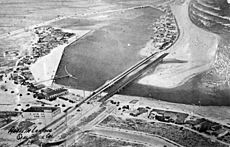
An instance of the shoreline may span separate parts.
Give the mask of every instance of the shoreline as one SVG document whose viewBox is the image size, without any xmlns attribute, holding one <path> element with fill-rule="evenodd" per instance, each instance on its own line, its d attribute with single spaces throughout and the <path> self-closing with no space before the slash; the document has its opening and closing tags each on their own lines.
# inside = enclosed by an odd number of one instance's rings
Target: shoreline
<svg viewBox="0 0 230 147">
<path fill-rule="evenodd" d="M 188 0 L 181 6 L 176 5 L 172 6 L 172 11 L 178 23 L 178 26 L 180 30 L 180 36 L 176 42 L 172 46 L 169 50 L 170 54 L 165 59 L 173 59 L 184 60 L 188 62 L 186 63 L 161 64 L 156 68 L 155 72 L 144 77 L 138 81 L 138 84 L 170 89 L 175 88 L 184 84 L 190 79 L 198 74 L 208 70 L 212 64 L 214 59 L 215 54 L 218 48 L 217 47 L 219 40 L 219 36 L 199 28 L 192 23 L 187 16 Z M 187 13 L 183 14 L 181 13 L 182 11 Z M 189 34 L 192 33 L 191 37 Z"/>
<path fill-rule="evenodd" d="M 35 63 L 30 66 L 30 69 L 37 83 L 42 83 L 47 86 L 51 86 L 53 82 L 53 78 L 55 78 L 56 72 L 58 68 L 60 62 L 62 58 L 65 48 L 90 32 L 90 30 L 75 30 L 61 29 L 63 32 L 74 33 L 76 34 L 72 37 L 68 39 L 68 43 L 66 44 L 60 45 L 54 48 L 49 54 L 39 58 Z M 42 66 L 44 68 L 41 70 Z"/>
</svg>

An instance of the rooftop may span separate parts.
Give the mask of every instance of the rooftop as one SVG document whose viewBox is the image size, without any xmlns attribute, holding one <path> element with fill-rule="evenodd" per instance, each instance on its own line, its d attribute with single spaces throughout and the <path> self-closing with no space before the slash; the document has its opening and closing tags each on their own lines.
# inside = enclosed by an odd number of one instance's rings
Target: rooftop
<svg viewBox="0 0 230 147">
<path fill-rule="evenodd" d="M 133 100 L 128 103 L 132 104 L 135 104 L 139 101 L 137 100 Z"/>
<path fill-rule="evenodd" d="M 44 95 L 51 96 L 57 94 L 63 93 L 64 92 L 68 92 L 68 90 L 63 88 L 59 88 L 61 89 L 57 89 L 50 91 L 46 92 L 46 94 Z"/>
<path fill-rule="evenodd" d="M 51 112 L 53 112 L 57 110 L 58 109 L 60 108 L 56 107 L 43 107 L 33 106 L 29 108 L 24 111 L 25 112 L 44 112 L 44 110 L 51 110 Z"/>
</svg>

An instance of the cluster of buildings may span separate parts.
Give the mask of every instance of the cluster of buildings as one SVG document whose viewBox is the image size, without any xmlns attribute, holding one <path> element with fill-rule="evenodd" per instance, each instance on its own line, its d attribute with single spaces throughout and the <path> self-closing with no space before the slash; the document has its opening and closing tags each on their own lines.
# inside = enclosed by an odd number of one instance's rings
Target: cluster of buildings
<svg viewBox="0 0 230 147">
<path fill-rule="evenodd" d="M 34 98 L 43 99 L 45 99 L 51 101 L 56 99 L 56 98 L 66 94 L 68 94 L 68 89 L 64 88 L 60 88 L 54 89 L 44 86 L 46 85 L 40 84 L 36 84 L 38 85 L 32 84 L 31 83 L 28 87 L 28 91 L 32 92 L 33 94 L 34 92 Z"/>
<path fill-rule="evenodd" d="M 26 85 L 30 84 L 30 82 L 34 81 L 34 78 L 28 66 L 17 66 L 17 67 L 13 69 L 13 70 L 10 74 L 10 75 L 9 79 L 14 81 L 15 84 Z"/>
<path fill-rule="evenodd" d="M 157 20 L 153 25 L 154 36 L 151 38 L 153 42 L 153 46 L 156 48 L 161 50 L 167 48 L 165 47 L 172 45 L 170 44 L 174 43 L 177 38 L 178 34 L 178 30 L 177 26 L 176 21 L 172 12 L 170 8 L 171 7 L 160 7 L 161 10 L 165 12 L 165 15 L 162 15 L 159 20 L 158 18 Z"/>
<path fill-rule="evenodd" d="M 156 109 L 152 109 L 149 114 L 148 117 L 150 119 L 155 119 L 162 122 L 168 122 L 178 124 L 183 124 L 185 123 L 185 119 L 190 115 L 183 113 L 175 112 L 160 110 Z"/>
<path fill-rule="evenodd" d="M 10 74 L 10 78 L 12 81 L 13 79 L 15 84 L 27 85 L 30 86 L 30 84 L 35 82 L 32 74 L 29 68 L 32 63 L 36 62 L 36 60 L 40 57 L 48 54 L 54 48 L 65 43 L 67 43 L 69 38 L 75 35 L 72 33 L 64 32 L 60 29 L 56 29 L 52 27 L 47 26 L 43 26 L 41 27 L 34 28 L 34 33 L 35 33 L 37 37 L 37 41 L 34 41 L 36 42 L 32 44 L 32 53 L 29 54 L 31 55 L 26 55 L 22 57 L 20 57 L 16 63 L 15 68 L 13 68 L 13 70 Z M 7 54 L 12 54 L 15 52 L 7 52 Z"/>
<path fill-rule="evenodd" d="M 47 26 L 43 27 L 38 27 L 34 29 L 34 31 L 38 38 L 36 42 L 32 45 L 32 56 L 35 58 L 39 58 L 39 57 L 47 55 L 52 49 L 56 47 L 65 43 L 68 43 L 68 39 L 75 35 L 74 34 L 74 33 L 63 32 L 61 29 L 56 29 L 52 27 Z"/>
<path fill-rule="evenodd" d="M 140 105 L 139 100 L 134 100 L 127 102 L 122 103 L 112 100 L 109 102 L 113 105 L 116 105 L 118 109 L 117 113 L 118 112 L 122 115 L 127 115 L 134 117 L 143 118 L 160 122 L 168 123 L 173 125 L 173 124 L 177 126 L 180 125 L 182 130 L 184 127 L 211 137 L 216 139 L 217 140 L 222 141 L 226 143 L 230 143 L 230 127 L 201 117 L 192 115 L 186 113 L 180 112 L 176 112 L 167 110 L 163 110 L 151 108 L 147 106 Z M 133 121 L 129 123 L 132 127 Z"/>
<path fill-rule="evenodd" d="M 112 100 L 111 99 L 110 103 L 117 106 L 119 111 L 122 113 L 124 113 L 124 112 L 130 115 L 131 116 L 136 117 L 140 115 L 145 113 L 148 114 L 150 107 L 142 107 L 140 106 L 140 102 L 141 101 L 137 100 L 134 99 L 127 103 L 122 103 L 120 106 L 120 102 L 116 102 Z"/>
<path fill-rule="evenodd" d="M 148 117 L 150 119 L 154 119 L 161 122 L 166 122 L 175 124 L 190 128 L 191 129 L 198 132 L 206 134 L 206 135 L 215 137 L 219 140 L 229 143 L 230 141 L 227 141 L 227 138 L 230 138 L 230 128 L 227 126 L 225 126 L 215 122 L 213 122 L 204 118 L 201 118 L 197 116 L 192 116 L 185 113 L 168 111 L 160 110 L 156 109 L 152 109 L 149 114 Z"/>
<path fill-rule="evenodd" d="M 23 85 L 27 87 L 28 94 L 31 94 L 35 98 L 39 99 L 43 99 L 51 101 L 56 99 L 58 97 L 68 94 L 68 89 L 63 88 L 59 88 L 55 89 L 49 88 L 44 85 L 40 83 L 36 83 L 32 74 L 30 70 L 30 65 L 36 62 L 37 59 L 50 53 L 50 51 L 56 47 L 65 43 L 68 43 L 68 39 L 75 35 L 74 33 L 63 32 L 62 30 L 47 26 L 40 27 L 34 28 L 34 32 L 36 36 L 37 40 L 32 44 L 32 48 L 31 52 L 26 55 L 21 57 L 17 57 L 18 59 L 14 67 L 8 72 L 4 72 L 1 77 L 6 76 L 16 84 Z M 26 119 L 36 119 L 45 121 L 45 125 L 46 124 L 52 121 L 54 117 L 61 113 L 60 107 L 52 107 L 36 106 L 32 106 L 21 112 L 23 117 Z M 13 50 L 12 52 L 5 52 L 5 56 L 14 56 L 12 55 L 19 56 Z M 22 94 L 19 95 L 22 96 Z"/>
<path fill-rule="evenodd" d="M 7 59 L 8 60 L 15 60 L 19 55 L 19 50 L 9 50 L 5 51 L 3 55 L 5 59 L 6 57 Z"/>
<path fill-rule="evenodd" d="M 34 28 L 34 32 L 37 36 L 38 39 L 32 45 L 32 52 L 30 55 L 26 55 L 22 57 L 17 61 L 15 66 L 10 74 L 10 80 L 13 80 L 15 84 L 19 84 L 24 85 L 28 87 L 28 91 L 34 93 L 35 97 L 42 98 L 50 100 L 56 98 L 56 97 L 68 92 L 67 90 L 63 88 L 54 90 L 52 89 L 46 88 L 46 90 L 44 90 L 45 86 L 41 84 L 32 84 L 35 83 L 34 78 L 29 68 L 32 63 L 36 62 L 37 59 L 42 56 L 47 55 L 50 51 L 52 49 L 58 46 L 68 42 L 68 39 L 73 36 L 74 36 L 74 33 L 63 32 L 61 29 L 56 29 L 52 27 L 47 26 L 44 26 L 40 27 Z"/>
<path fill-rule="evenodd" d="M 16 64 L 16 66 L 27 66 L 31 65 L 31 64 L 36 62 L 37 59 L 32 57 L 33 56 L 25 55 L 27 56 L 23 56 L 21 59 L 20 58 Z"/>
</svg>

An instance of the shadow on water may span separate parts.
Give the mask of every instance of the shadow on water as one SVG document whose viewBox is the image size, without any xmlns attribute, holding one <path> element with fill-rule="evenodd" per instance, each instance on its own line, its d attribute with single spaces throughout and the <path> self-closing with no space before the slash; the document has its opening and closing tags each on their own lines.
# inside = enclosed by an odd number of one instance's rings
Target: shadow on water
<svg viewBox="0 0 230 147">
<path fill-rule="evenodd" d="M 95 89 L 101 85 L 106 81 L 111 79 L 125 70 L 143 58 L 138 54 L 141 48 L 145 47 L 146 42 L 150 40 L 150 38 L 153 34 L 153 29 L 152 31 L 151 26 L 154 20 L 164 13 L 154 8 L 149 7 L 147 8 L 130 10 L 113 14 L 110 14 L 110 17 L 108 21 L 108 25 L 102 27 L 97 29 L 91 34 L 86 36 L 82 39 L 72 44 L 65 49 L 63 56 L 58 68 L 57 72 L 57 76 L 65 75 L 64 70 L 65 65 L 69 72 L 73 75 L 79 79 L 77 80 L 68 79 L 70 80 L 62 79 L 56 80 L 56 83 L 74 87 L 80 89 L 91 90 Z"/>
<path fill-rule="evenodd" d="M 66 66 L 71 74 L 78 78 L 78 80 L 72 79 L 60 79 L 56 80 L 56 83 L 79 89 L 91 91 L 104 84 L 106 81 L 111 79 L 136 63 L 143 58 L 139 54 L 140 49 L 144 47 L 147 41 L 149 41 L 153 33 L 151 26 L 154 20 L 160 16 L 162 12 L 150 7 L 146 8 L 126 11 L 115 15 L 114 18 L 112 14 L 107 25 L 99 28 L 89 35 L 67 47 L 65 50 L 57 72 L 57 76 L 65 75 L 64 67 Z M 200 105 L 230 105 L 230 99 L 224 99 L 225 95 L 221 91 L 217 91 L 216 94 L 209 94 L 202 89 L 198 88 L 201 75 L 198 75 L 180 87 L 170 89 L 166 89 L 143 85 L 139 84 L 135 81 L 123 90 L 121 94 L 146 97 L 177 103 L 193 104 Z M 187 62 L 185 61 L 166 61 L 169 62 Z M 93 24 L 90 21 L 89 24 Z"/>
</svg>

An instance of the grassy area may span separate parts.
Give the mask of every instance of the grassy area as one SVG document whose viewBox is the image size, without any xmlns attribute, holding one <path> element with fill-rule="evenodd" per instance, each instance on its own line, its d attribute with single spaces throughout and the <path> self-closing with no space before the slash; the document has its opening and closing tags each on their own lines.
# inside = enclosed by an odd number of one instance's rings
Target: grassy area
<svg viewBox="0 0 230 147">
<path fill-rule="evenodd" d="M 15 122 L 11 124 L 5 128 L 3 129 L 7 130 L 12 129 L 10 128 L 14 127 L 20 130 L 26 130 L 33 125 L 35 124 L 29 121 L 25 120 L 26 121 L 16 122 Z"/>
<path fill-rule="evenodd" d="M 124 146 L 141 147 L 145 147 L 145 146 L 140 144 L 132 143 L 116 140 L 108 139 L 95 136 L 89 135 L 85 135 L 81 140 L 72 146 L 73 147 L 119 147 Z"/>
<path fill-rule="evenodd" d="M 66 132 L 61 135 L 61 139 L 65 139 L 66 137 L 71 135 L 78 131 L 79 129 L 79 128 L 75 126 L 70 128 L 69 128 L 67 132 Z"/>
<path fill-rule="evenodd" d="M 93 113 L 87 117 L 84 117 L 78 125 L 78 126 L 82 126 L 85 125 L 93 120 L 100 114 L 104 111 L 105 111 L 106 107 L 103 107 L 101 108 L 97 111 Z"/>
<path fill-rule="evenodd" d="M 211 147 L 212 146 L 219 147 L 223 147 L 227 146 L 218 142 L 213 142 L 209 139 L 204 137 L 203 136 L 184 128 L 174 125 L 162 123 L 154 122 L 147 122 L 143 120 L 137 119 L 125 119 L 118 117 L 110 115 L 104 120 L 100 123 L 100 125 L 108 127 L 112 127 L 125 129 L 135 131 L 146 132 L 144 133 L 155 134 L 164 137 L 177 143 L 184 146 L 189 147 L 207 146 Z"/>
<path fill-rule="evenodd" d="M 1 118 L 0 121 L 0 128 L 1 128 L 6 125 L 13 121 L 11 118 Z"/>
<path fill-rule="evenodd" d="M 56 18 L 62 16 L 66 16 L 78 14 L 87 11 L 88 7 L 97 9 L 96 8 L 100 9 L 100 5 L 102 5 L 102 3 L 105 8 L 110 5 L 107 5 L 107 3 L 99 2 L 98 1 L 96 5 L 95 2 L 80 0 L 74 1 L 76 0 L 60 1 L 51 0 L 49 1 L 43 1 L 29 0 L 31 1 L 23 0 L 12 0 L 8 1 L 0 0 L 1 17 L 0 24 L 1 24 L 0 31 L 2 33 L 6 33 L 6 32 L 15 30 L 23 28 L 27 26 L 36 24 Z"/>
<path fill-rule="evenodd" d="M 18 122 L 14 122 L 8 126 L 4 128 L 4 130 L 8 130 L 14 126 L 17 126 Z"/>
</svg>

